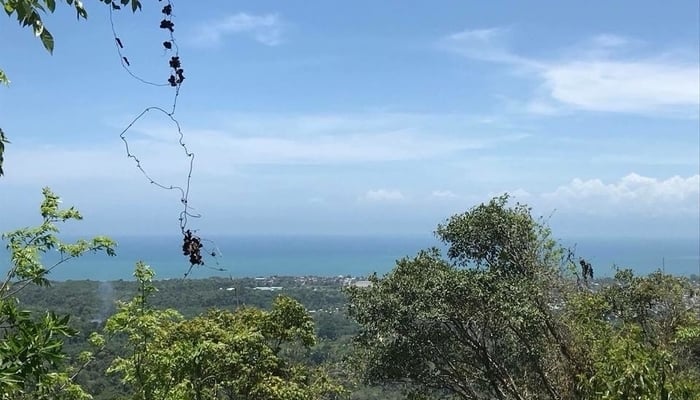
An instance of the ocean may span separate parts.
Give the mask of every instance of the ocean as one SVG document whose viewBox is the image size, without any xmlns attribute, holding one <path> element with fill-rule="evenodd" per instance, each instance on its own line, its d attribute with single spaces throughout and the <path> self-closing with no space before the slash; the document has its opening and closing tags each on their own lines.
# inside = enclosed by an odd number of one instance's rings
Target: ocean
<svg viewBox="0 0 700 400">
<path fill-rule="evenodd" d="M 204 241 L 206 266 L 194 267 L 189 277 L 193 279 L 217 276 L 232 277 L 317 275 L 322 276 L 336 276 L 340 275 L 365 276 L 374 272 L 381 275 L 391 270 L 397 259 L 415 255 L 419 250 L 440 245 L 433 236 L 223 236 L 213 238 L 213 242 Z M 696 239 L 568 238 L 560 241 L 568 247 L 576 246 L 576 254 L 591 262 L 598 277 L 613 275 L 615 266 L 631 268 L 642 275 L 663 268 L 666 272 L 678 275 L 700 274 L 700 241 Z M 131 280 L 135 263 L 140 260 L 150 265 L 156 272 L 156 279 L 182 278 L 189 268 L 188 259 L 181 253 L 181 237 L 114 237 L 118 243 L 117 256 L 111 257 L 101 254 L 89 254 L 59 266 L 49 274 L 50 280 Z M 5 273 L 8 260 L 7 252 L 3 248 L 0 252 L 0 272 Z M 45 264 L 55 260 L 56 255 L 48 255 Z M 216 253 L 216 257 L 211 256 L 212 251 Z"/>
</svg>

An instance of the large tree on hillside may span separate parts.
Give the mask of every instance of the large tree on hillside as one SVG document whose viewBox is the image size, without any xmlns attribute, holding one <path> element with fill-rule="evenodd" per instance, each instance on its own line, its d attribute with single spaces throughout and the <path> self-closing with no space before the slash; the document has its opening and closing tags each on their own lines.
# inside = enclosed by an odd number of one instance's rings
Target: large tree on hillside
<svg viewBox="0 0 700 400">
<path fill-rule="evenodd" d="M 437 234 L 448 246 L 448 259 L 444 259 L 437 249 L 421 252 L 416 257 L 400 260 L 394 270 L 382 279 L 372 277 L 373 285 L 369 290 L 355 289 L 350 291 L 350 313 L 362 327 L 357 341 L 367 358 L 365 377 L 371 381 L 408 380 L 424 388 L 446 388 L 466 399 L 496 398 L 501 399 L 522 399 L 543 391 L 551 398 L 568 398 L 575 390 L 575 377 L 583 371 L 562 323 L 556 318 L 552 306 L 561 303 L 560 291 L 549 290 L 558 284 L 562 255 L 546 230 L 531 218 L 529 209 L 523 206 L 508 208 L 505 195 L 452 218 L 438 227 Z M 551 367 L 566 364 L 565 369 Z"/>
<path fill-rule="evenodd" d="M 692 378 L 698 378 L 698 368 L 688 362 L 686 346 L 678 340 L 685 335 L 686 343 L 697 338 L 698 314 L 683 298 L 687 288 L 682 280 L 670 277 L 630 278 L 629 272 L 621 273 L 613 288 L 593 293 L 589 288 L 590 272 L 578 274 L 569 261 L 569 254 L 553 240 L 548 228 L 531 217 L 530 208 L 521 205 L 509 206 L 505 195 L 453 217 L 438 227 L 437 234 L 448 247 L 445 259 L 437 249 L 420 252 L 416 257 L 399 260 L 393 271 L 382 278 L 372 277 L 372 288 L 350 288 L 349 314 L 362 326 L 356 340 L 360 370 L 365 380 L 373 383 L 408 382 L 418 394 L 445 390 L 463 399 L 653 399 L 692 398 L 700 393 Z"/>
</svg>

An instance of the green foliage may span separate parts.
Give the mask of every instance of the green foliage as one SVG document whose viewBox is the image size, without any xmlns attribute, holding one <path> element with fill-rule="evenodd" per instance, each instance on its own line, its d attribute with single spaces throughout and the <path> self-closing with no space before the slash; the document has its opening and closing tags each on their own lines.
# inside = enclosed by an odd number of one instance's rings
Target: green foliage
<svg viewBox="0 0 700 400">
<path fill-rule="evenodd" d="M 637 277 L 629 270 L 622 270 L 617 273 L 612 284 L 596 292 L 582 291 L 571 297 L 566 310 L 568 320 L 583 349 L 587 349 L 590 374 L 581 377 L 580 387 L 587 396 L 604 399 L 668 399 L 673 398 L 688 399 L 695 398 L 700 391 L 700 369 L 691 349 L 700 325 L 699 310 L 690 300 L 692 290 L 688 281 L 657 272 L 645 277 Z"/>
<path fill-rule="evenodd" d="M 103 237 L 66 243 L 58 239 L 58 223 L 82 218 L 75 208 L 60 209 L 60 199 L 46 188 L 41 208 L 42 224 L 5 234 L 12 264 L 0 293 L 0 399 L 84 399 L 89 395 L 77 382 L 85 383 L 99 398 L 180 399 L 335 399 L 343 393 L 338 382 L 353 390 L 352 399 L 388 398 L 429 399 L 696 399 L 700 391 L 700 303 L 689 281 L 656 272 L 642 278 L 625 269 L 601 286 L 578 277 L 545 225 L 533 219 L 525 205 L 508 206 L 507 197 L 500 197 L 447 220 L 436 232 L 449 248 L 446 258 L 435 248 L 398 261 L 395 269 L 382 278 L 373 275 L 371 288 L 350 288 L 348 313 L 359 323 L 353 363 L 363 379 L 380 387 L 359 386 L 347 369 L 346 357 L 352 355 L 348 333 L 356 332 L 357 326 L 346 321 L 342 312 L 334 312 L 345 301 L 336 284 L 296 278 L 271 278 L 266 284 L 284 287 L 282 296 L 251 288 L 261 283 L 252 279 L 169 280 L 153 283 L 154 271 L 139 262 L 135 272 L 136 282 L 110 282 L 113 299 L 124 299 L 106 325 L 105 335 L 86 334 L 112 312 L 111 299 L 99 299 L 97 282 L 62 282 L 50 296 L 48 275 L 53 267 L 91 250 L 113 254 L 113 241 Z M 16 300 L 20 297 L 40 309 L 66 310 L 74 319 L 51 312 L 32 314 Z M 41 256 L 55 250 L 61 257 L 55 265 L 45 268 Z M 321 340 L 317 341 L 314 321 L 301 302 L 314 310 Z M 102 376 L 109 364 L 110 376 Z M 125 386 L 117 386 L 117 375 Z"/>
<path fill-rule="evenodd" d="M 42 14 L 53 13 L 56 7 L 56 0 L 0 0 L 0 4 L 9 17 L 14 16 L 19 24 L 23 27 L 30 27 L 33 31 L 34 35 L 40 39 L 44 47 L 47 51 L 52 52 L 54 48 L 54 40 L 52 35 L 46 27 L 42 18 Z M 66 0 L 66 4 L 74 9 L 78 19 L 86 19 L 88 15 L 81 0 Z M 141 4 L 139 0 L 120 0 L 121 5 L 126 5 L 131 4 L 131 7 L 134 12 L 141 9 Z M 108 0 L 101 0 L 101 2 L 119 9 L 116 1 Z"/>
<path fill-rule="evenodd" d="M 346 359 L 351 355 L 351 335 L 356 332 L 357 325 L 348 319 L 343 310 L 346 306 L 346 298 L 342 291 L 342 279 L 328 278 L 275 277 L 269 285 L 285 287 L 282 291 L 265 291 L 252 289 L 262 283 L 252 278 L 171 279 L 153 281 L 157 289 L 148 302 L 155 308 L 176 308 L 187 320 L 203 315 L 212 308 L 233 310 L 242 306 L 270 310 L 279 294 L 292 297 L 302 303 L 307 309 L 312 310 L 318 337 L 317 344 L 309 349 L 299 345 L 281 345 L 280 356 L 289 361 L 309 366 L 314 369 L 323 368 L 336 381 L 352 392 L 352 399 L 359 400 L 380 399 L 398 399 L 401 389 L 397 387 L 367 388 L 357 384 L 356 380 L 348 374 Z M 134 281 L 97 282 L 87 280 L 52 282 L 50 287 L 29 286 L 20 293 L 20 298 L 25 307 L 40 311 L 50 308 L 59 313 L 71 313 L 70 327 L 81 332 L 65 344 L 64 349 L 69 358 L 68 363 L 79 368 L 85 362 L 78 360 L 80 354 L 88 349 L 89 332 L 99 328 L 103 320 L 114 313 L 113 302 L 117 300 L 129 301 L 138 291 L 138 283 Z M 103 335 L 104 345 L 92 342 L 89 346 L 97 348 L 88 367 L 82 369 L 75 381 L 97 400 L 109 400 L 131 396 L 133 391 L 121 382 L 118 375 L 105 373 L 115 357 L 120 356 L 124 358 L 131 356 L 126 336 Z M 112 289 L 107 293 L 103 290 L 104 285 Z M 235 286 L 238 291 L 224 289 Z"/>
<path fill-rule="evenodd" d="M 493 398 L 506 399 L 522 399 L 535 394 L 557 398 L 570 396 L 574 371 L 552 369 L 564 356 L 561 349 L 569 346 L 559 332 L 559 324 L 549 305 L 559 303 L 553 282 L 560 269 L 561 252 L 553 243 L 546 228 L 537 224 L 523 205 L 507 208 L 507 197 L 503 196 L 450 219 L 438 227 L 437 234 L 448 246 L 448 260 L 443 259 L 438 249 L 420 252 L 416 257 L 399 260 L 395 269 L 382 279 L 373 276 L 371 289 L 350 289 L 350 314 L 362 326 L 356 342 L 362 350 L 364 378 L 370 382 L 398 382 L 407 380 L 423 391 L 446 389 L 465 399 Z"/>
<path fill-rule="evenodd" d="M 0 127 L 0 176 L 4 175 L 3 166 L 4 157 L 3 157 L 5 149 L 5 145 L 11 143 L 7 139 L 2 129 Z M 0 69 L 0 84 L 5 83 L 5 84 L 9 82 L 6 77 L 3 71 Z"/>
<path fill-rule="evenodd" d="M 134 299 L 119 304 L 117 313 L 110 317 L 106 326 L 107 333 L 127 335 L 132 355 L 115 359 L 109 371 L 121 374 L 124 383 L 133 387 L 137 399 L 301 399 L 316 399 L 331 398 L 341 392 L 340 387 L 333 382 L 324 371 L 293 362 L 282 355 L 282 350 L 298 346 L 307 349 L 315 343 L 313 321 L 302 305 L 288 297 L 279 296 L 274 302 L 270 311 L 247 307 L 234 311 L 214 310 L 187 320 L 174 310 L 157 310 L 148 303 L 155 289 L 152 283 L 153 272 L 140 262 L 136 268 L 135 275 L 139 283 L 139 293 Z"/>
<path fill-rule="evenodd" d="M 589 290 L 588 281 L 579 281 L 562 248 L 552 239 L 548 228 L 531 217 L 529 208 L 519 204 L 509 208 L 506 195 L 451 218 L 437 229 L 437 235 L 449 246 L 446 260 L 437 249 L 422 251 L 415 257 L 399 260 L 393 271 L 381 278 L 373 276 L 371 288 L 350 288 L 349 314 L 361 325 L 355 340 L 358 350 L 356 365 L 364 380 L 370 383 L 408 383 L 413 397 L 432 394 L 445 399 L 444 390 L 462 399 L 686 399 L 697 398 L 700 393 L 697 358 L 698 308 L 690 303 L 686 282 L 657 272 L 644 278 L 636 277 L 629 271 L 621 271 L 610 286 L 598 291 Z"/>
<path fill-rule="evenodd" d="M 642 356 L 630 355 L 625 357 L 617 348 L 639 346 L 631 320 L 624 323 L 618 316 L 622 312 L 613 310 L 612 304 L 624 304 L 621 298 L 636 292 L 644 293 L 649 287 L 659 287 L 659 294 L 678 293 L 671 296 L 656 296 L 669 305 L 683 298 L 692 303 L 682 302 L 676 306 L 659 308 L 659 300 L 652 300 L 652 309 L 677 309 L 676 317 L 666 319 L 679 321 L 676 335 L 661 351 L 670 353 L 674 373 L 667 376 L 668 388 L 673 388 L 675 398 L 694 398 L 695 389 L 686 387 L 686 395 L 681 391 L 683 382 L 692 382 L 694 367 L 700 365 L 700 328 L 692 317 L 694 297 L 685 280 L 654 274 L 648 277 L 636 277 L 621 273 L 617 277 L 597 281 L 591 287 L 597 290 L 570 288 L 565 297 L 566 302 L 556 306 L 555 315 L 564 326 L 558 328 L 568 339 L 573 356 L 582 362 L 583 375 L 574 377 L 580 393 L 577 398 L 592 399 L 601 398 L 603 392 L 585 385 L 593 376 L 592 384 L 617 382 L 624 394 L 625 381 L 634 385 L 635 379 L 633 373 L 622 379 L 627 368 L 632 369 L 646 359 L 654 359 L 657 348 L 651 343 L 641 346 Z M 344 313 L 330 311 L 344 306 L 344 297 L 339 296 L 341 283 L 317 281 L 311 286 L 298 278 L 276 278 L 271 285 L 284 287 L 283 294 L 302 300 L 307 308 L 328 310 L 313 313 L 320 338 L 316 345 L 308 350 L 298 344 L 291 348 L 282 343 L 279 355 L 286 360 L 316 367 L 322 366 L 330 376 L 345 386 L 354 400 L 383 399 L 400 399 L 416 391 L 415 385 L 382 381 L 380 386 L 369 387 L 357 383 L 349 373 L 346 359 L 353 353 L 350 338 L 342 335 L 355 333 L 356 327 L 345 320 Z M 199 280 L 165 280 L 152 282 L 159 290 L 152 293 L 149 303 L 156 308 L 175 307 L 189 320 L 205 317 L 210 308 L 235 309 L 239 303 L 271 310 L 278 292 L 261 291 L 249 288 L 260 283 L 252 279 L 211 278 Z M 113 291 L 106 300 L 98 296 L 100 283 L 92 281 L 54 282 L 51 287 L 28 286 L 20 295 L 25 306 L 41 310 L 52 307 L 59 313 L 72 313 L 71 326 L 86 333 L 98 325 L 90 320 L 112 313 L 111 308 L 103 305 L 114 299 L 130 300 L 138 289 L 137 281 L 111 281 Z M 121 384 L 115 374 L 104 374 L 115 356 L 131 357 L 126 337 L 107 336 L 104 350 L 95 352 L 89 368 L 84 369 L 76 380 L 97 399 L 105 400 L 130 396 L 132 392 Z M 75 358 L 86 349 L 87 335 L 82 334 L 66 343 L 65 352 Z M 685 289 L 681 291 L 663 289 L 666 284 L 657 284 L 658 277 L 664 276 L 663 282 L 678 282 Z M 448 391 L 429 392 L 433 399 L 450 399 Z M 643 376 L 644 382 L 655 380 L 661 374 L 653 372 Z M 663 365 L 657 362 L 647 362 L 645 369 Z M 637 290 L 630 287 L 630 281 L 639 282 Z M 237 287 L 238 291 L 226 291 L 225 287 Z M 628 310 L 622 313 L 631 317 L 635 314 Z M 405 298 L 409 300 L 413 293 L 404 293 Z M 646 326 L 654 326 L 655 321 L 649 320 Z M 690 313 L 688 319 L 678 317 Z M 102 346 L 99 342 L 94 344 L 98 349 Z M 625 296 L 613 296 L 619 292 Z"/>
<path fill-rule="evenodd" d="M 74 243 L 65 243 L 58 238 L 58 222 L 81 219 L 79 212 L 72 207 L 67 209 L 59 208 L 60 199 L 47 188 L 43 190 L 44 200 L 41 205 L 42 224 L 36 227 L 19 229 L 3 235 L 6 240 L 11 263 L 7 276 L 0 289 L 0 399 L 81 399 L 89 397 L 79 386 L 73 383 L 73 378 L 63 366 L 64 358 L 63 347 L 65 339 L 75 336 L 77 332 L 69 326 L 69 315 L 59 316 L 49 311 L 41 318 L 36 318 L 30 311 L 20 308 L 16 295 L 29 285 L 48 285 L 47 274 L 56 266 L 90 251 L 102 251 L 114 255 L 114 243 L 107 238 L 97 237 L 91 240 L 80 240 Z M 41 257 L 50 250 L 58 250 L 61 256 L 57 263 L 47 269 L 43 264 Z"/>
<path fill-rule="evenodd" d="M 0 296 L 8 296 L 13 295 L 31 283 L 39 285 L 48 285 L 48 280 L 45 276 L 50 273 L 53 268 L 87 252 L 93 252 L 102 251 L 109 255 L 114 255 L 114 248 L 115 244 L 111 239 L 101 236 L 95 237 L 90 240 L 79 240 L 73 243 L 62 242 L 56 235 L 60 232 L 56 223 L 71 220 L 79 220 L 83 218 L 73 206 L 67 209 L 59 209 L 60 199 L 49 189 L 44 187 L 43 192 L 44 199 L 41 204 L 40 211 L 43 221 L 39 226 L 28 228 L 19 229 L 2 235 L 2 238 L 8 241 L 7 248 L 10 254 L 11 264 L 6 280 L 0 289 Z M 60 256 L 60 260 L 50 267 L 45 268 L 41 259 L 42 255 L 51 250 L 57 250 Z M 14 284 L 12 289 L 10 283 Z"/>
</svg>

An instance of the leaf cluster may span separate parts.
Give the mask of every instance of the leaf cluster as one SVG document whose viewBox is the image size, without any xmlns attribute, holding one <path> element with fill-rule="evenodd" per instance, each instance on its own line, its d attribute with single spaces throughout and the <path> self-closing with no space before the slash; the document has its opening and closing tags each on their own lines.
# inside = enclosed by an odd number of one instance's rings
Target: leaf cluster
<svg viewBox="0 0 700 400">
<path fill-rule="evenodd" d="M 270 311 L 246 307 L 234 311 L 212 310 L 191 319 L 185 319 L 177 311 L 153 309 L 148 303 L 152 291 L 152 271 L 147 266 L 138 263 L 135 274 L 141 286 L 140 294 L 130 301 L 121 303 L 116 314 L 108 319 L 106 333 L 126 335 L 132 351 L 130 356 L 116 359 L 108 371 L 120 374 L 124 383 L 133 387 L 138 399 L 259 399 L 320 399 L 340 393 L 341 388 L 332 382 L 325 372 L 284 358 L 282 352 L 283 348 L 293 346 L 308 348 L 316 342 L 313 321 L 302 305 L 290 298 L 281 296 L 275 300 Z"/>
<path fill-rule="evenodd" d="M 563 356 L 559 345 L 568 345 L 557 338 L 556 321 L 550 306 L 558 301 L 558 292 L 553 290 L 552 280 L 559 268 L 560 252 L 549 237 L 549 231 L 535 222 L 526 206 L 507 207 L 507 195 L 451 218 L 437 229 L 437 235 L 448 247 L 446 260 L 437 248 L 420 252 L 416 257 L 399 260 L 395 269 L 383 278 L 372 277 L 373 286 L 369 289 L 350 289 L 350 314 L 362 326 L 356 342 L 363 352 L 365 379 L 371 382 L 410 382 L 426 390 L 447 389 L 464 399 L 520 399 L 545 391 L 557 398 L 569 390 L 568 382 L 575 373 L 552 368 Z"/>
<path fill-rule="evenodd" d="M 383 277 L 371 276 L 371 288 L 349 288 L 349 315 L 361 325 L 355 342 L 358 352 L 356 367 L 367 383 L 406 384 L 416 393 L 428 395 L 444 390 L 462 399 L 647 399 L 696 398 L 700 393 L 698 359 L 700 313 L 685 281 L 659 273 L 637 278 L 631 271 L 620 271 L 611 286 L 593 290 L 589 281 L 578 279 L 569 252 L 558 245 L 545 224 L 532 218 L 529 207 L 518 204 L 510 206 L 506 195 L 452 217 L 438 227 L 436 233 L 447 247 L 447 258 L 437 249 L 423 250 L 414 257 L 399 260 L 393 270 Z"/>
<path fill-rule="evenodd" d="M 45 49 L 51 53 L 54 48 L 54 37 L 46 27 L 42 18 L 42 14 L 53 13 L 56 8 L 56 0 L 0 0 L 0 4 L 9 17 L 14 17 L 22 27 L 30 27 L 36 37 L 40 39 Z M 77 19 L 87 19 L 88 14 L 81 0 L 65 0 L 66 4 L 75 10 Z M 130 4 L 134 12 L 141 9 L 141 4 L 139 0 L 120 0 L 121 5 L 126 5 Z M 110 0 L 99 0 L 108 5 L 117 6 L 116 1 Z M 8 81 L 4 74 L 0 74 L 0 83 Z"/>
<path fill-rule="evenodd" d="M 635 276 L 631 270 L 620 270 L 616 274 L 612 284 L 595 292 L 582 291 L 571 297 L 566 312 L 568 321 L 582 348 L 587 350 L 588 373 L 580 378 L 580 388 L 591 397 L 606 399 L 631 398 L 646 399 L 695 398 L 700 391 L 700 370 L 694 351 L 699 343 L 700 308 L 692 299 L 693 291 L 687 280 L 657 272 L 644 277 Z"/>
<path fill-rule="evenodd" d="M 0 287 L 0 399 L 78 399 L 87 398 L 87 394 L 77 385 L 73 383 L 73 376 L 65 369 L 63 347 L 65 339 L 75 336 L 77 332 L 69 326 L 70 315 L 59 316 L 49 310 L 40 318 L 20 306 L 17 297 L 20 291 L 31 285 L 45 286 L 50 283 L 46 277 L 54 267 L 90 251 L 103 251 L 113 256 L 115 243 L 106 237 L 96 237 L 90 240 L 79 240 L 74 243 L 66 243 L 58 238 L 58 223 L 82 218 L 79 212 L 73 207 L 65 209 L 60 208 L 60 198 L 47 188 L 43 190 L 44 199 L 40 208 L 42 222 L 39 226 L 19 229 L 2 235 L 6 239 L 11 262 L 6 278 Z M 44 267 L 42 256 L 53 249 L 60 254 L 60 260 L 52 266 Z"/>
</svg>

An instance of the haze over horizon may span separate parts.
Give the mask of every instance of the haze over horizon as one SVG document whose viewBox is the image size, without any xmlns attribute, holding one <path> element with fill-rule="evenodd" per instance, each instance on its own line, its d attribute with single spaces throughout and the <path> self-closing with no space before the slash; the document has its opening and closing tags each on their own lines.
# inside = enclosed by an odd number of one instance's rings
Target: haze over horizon
<svg viewBox="0 0 700 400">
<path fill-rule="evenodd" d="M 548 219 L 556 237 L 700 237 L 700 17 L 697 3 L 664 4 L 650 1 L 588 2 L 584 5 L 544 1 L 516 4 L 498 1 L 468 5 L 455 0 L 439 4 L 364 1 L 341 4 L 312 1 L 301 7 L 285 3 L 241 1 L 207 5 L 177 1 L 174 22 L 185 74 L 177 110 L 188 147 L 196 154 L 189 204 L 204 217 L 189 222 L 204 235 L 239 234 L 428 234 L 447 217 L 507 191 Z M 118 134 L 145 106 L 170 106 L 172 89 L 146 86 L 134 80 L 120 66 L 105 6 L 89 3 L 89 21 L 77 23 L 68 9 L 44 19 L 57 41 L 53 56 L 48 55 L 31 32 L 12 23 L 0 24 L 1 66 L 13 83 L 0 89 L 0 125 L 12 143 L 5 148 L 5 176 L 0 179 L 0 207 L 6 211 L 0 220 L 0 232 L 36 223 L 42 187 L 47 186 L 81 210 L 86 220 L 66 227 L 68 233 L 139 234 L 178 234 L 179 193 L 161 190 L 149 184 L 126 156 Z M 115 26 L 134 71 L 153 80 L 167 78 L 167 54 L 163 53 L 158 4 L 144 4 L 144 13 L 115 15 Z M 177 144 L 177 132 L 167 119 L 151 114 L 129 131 L 131 143 L 147 168 L 164 183 L 183 186 L 188 164 Z"/>
</svg>

